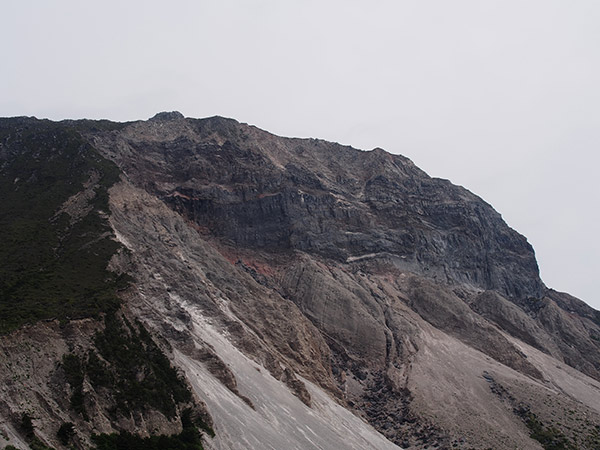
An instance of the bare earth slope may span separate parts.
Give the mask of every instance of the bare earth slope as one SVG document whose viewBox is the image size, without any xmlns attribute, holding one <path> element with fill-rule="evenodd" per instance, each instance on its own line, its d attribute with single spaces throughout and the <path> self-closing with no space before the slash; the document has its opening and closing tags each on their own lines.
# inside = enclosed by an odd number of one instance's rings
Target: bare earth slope
<svg viewBox="0 0 600 450">
<path fill-rule="evenodd" d="M 160 113 L 151 120 L 121 124 L 84 121 L 60 122 L 121 171 L 121 179 L 109 187 L 107 222 L 120 249 L 109 262 L 110 273 L 127 273 L 133 278 L 128 288 L 119 292 L 124 316 L 148 329 L 191 388 L 196 409 L 213 427 L 215 436 L 203 435 L 205 448 L 325 448 L 598 448 L 600 436 L 600 314 L 579 300 L 547 288 L 540 279 L 533 250 L 524 237 L 508 227 L 492 207 L 468 191 L 445 180 L 430 178 L 407 159 L 378 149 L 366 152 L 319 140 L 282 138 L 227 118 L 187 119 L 176 113 Z M 13 419 L 27 410 L 18 400 L 28 392 L 48 397 L 49 384 L 39 377 L 18 383 L 9 380 L 15 363 L 33 358 L 31 347 L 18 348 L 22 329 L 0 339 L 9 361 L 0 372 L 4 388 L 0 407 L 1 428 L 14 446 L 28 441 Z M 149 411 L 139 419 L 85 423 L 64 402 L 48 405 L 36 400 L 30 410 L 65 409 L 59 414 L 37 413 L 38 438 L 60 448 L 54 429 L 67 418 L 81 426 L 79 442 L 90 443 L 84 433 L 131 429 L 132 422 L 146 433 L 178 433 L 177 424 L 159 430 Z M 33 325 L 36 334 L 59 343 L 46 352 L 57 360 L 75 344 L 93 349 L 94 317 L 78 328 L 77 340 L 56 325 Z M 44 369 L 49 376 L 60 377 L 52 362 Z M 100 398 L 90 378 L 89 398 Z"/>
</svg>

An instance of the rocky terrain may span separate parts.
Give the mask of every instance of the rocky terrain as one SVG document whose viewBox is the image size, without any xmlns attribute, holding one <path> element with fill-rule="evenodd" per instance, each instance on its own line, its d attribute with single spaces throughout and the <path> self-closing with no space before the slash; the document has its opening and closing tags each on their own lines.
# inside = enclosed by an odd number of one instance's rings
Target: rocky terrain
<svg viewBox="0 0 600 450">
<path fill-rule="evenodd" d="M 534 252 L 525 237 L 508 227 L 490 205 L 465 189 L 428 176 L 406 158 L 378 149 L 363 151 L 315 139 L 288 139 L 225 118 L 189 119 L 173 111 L 139 122 L 77 121 L 50 122 L 29 118 L 0 119 L 1 230 L 3 237 L 0 295 L 0 448 L 112 448 L 129 438 L 145 448 L 280 449 L 504 448 L 589 449 L 600 448 L 600 313 L 572 296 L 547 288 L 540 278 Z"/>
</svg>

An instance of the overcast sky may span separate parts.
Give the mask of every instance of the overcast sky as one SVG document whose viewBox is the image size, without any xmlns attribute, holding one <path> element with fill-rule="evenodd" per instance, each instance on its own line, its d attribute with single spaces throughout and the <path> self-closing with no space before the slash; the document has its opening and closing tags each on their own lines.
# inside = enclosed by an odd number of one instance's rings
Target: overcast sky
<svg viewBox="0 0 600 450">
<path fill-rule="evenodd" d="M 536 251 L 543 281 L 550 287 L 572 293 L 600 310 L 600 249 L 599 239 L 600 193 L 598 174 L 600 131 L 600 0 L 460 0 L 368 1 L 252 0 L 170 1 L 0 0 L 0 116 L 31 115 L 41 118 L 107 118 L 121 121 L 147 118 L 162 110 L 178 110 L 188 117 L 228 116 L 284 136 L 317 137 L 365 149 L 378 147 L 407 156 L 428 173 L 463 185 L 493 205 L 511 226 L 529 238 Z"/>
</svg>

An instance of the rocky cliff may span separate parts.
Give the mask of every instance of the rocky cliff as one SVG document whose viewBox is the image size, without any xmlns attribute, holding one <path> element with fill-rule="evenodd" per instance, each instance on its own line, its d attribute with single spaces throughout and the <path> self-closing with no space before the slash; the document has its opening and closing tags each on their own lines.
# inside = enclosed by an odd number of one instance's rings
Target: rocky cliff
<svg viewBox="0 0 600 450">
<path fill-rule="evenodd" d="M 598 448 L 600 434 L 600 314 L 576 298 L 548 289 L 540 280 L 534 252 L 524 237 L 508 227 L 492 207 L 465 189 L 428 176 L 406 158 L 379 150 L 363 151 L 315 139 L 288 139 L 225 118 L 189 119 L 177 113 L 160 113 L 150 120 L 121 124 L 104 121 L 67 121 L 56 123 L 28 118 L 0 120 L 0 169 L 4 202 L 0 223 L 7 244 L 2 252 L 1 344 L 6 358 L 0 371 L 3 389 L 0 405 L 0 430 L 12 445 L 99 447 L 133 432 L 149 446 L 153 439 L 181 439 L 191 429 L 198 430 L 188 444 L 218 449 L 241 448 Z M 133 362 L 124 373 L 121 353 Z M 140 383 L 127 383 L 127 373 Z"/>
</svg>

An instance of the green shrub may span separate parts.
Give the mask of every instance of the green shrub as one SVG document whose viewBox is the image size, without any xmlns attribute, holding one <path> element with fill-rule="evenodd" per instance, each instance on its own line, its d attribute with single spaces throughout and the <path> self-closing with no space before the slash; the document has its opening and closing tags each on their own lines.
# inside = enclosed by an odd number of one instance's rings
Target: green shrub
<svg viewBox="0 0 600 450">
<path fill-rule="evenodd" d="M 57 436 L 61 443 L 66 446 L 70 441 L 75 434 L 74 424 L 70 422 L 67 422 L 62 424 L 57 432 Z"/>
<path fill-rule="evenodd" d="M 88 418 L 84 403 L 83 385 L 84 379 L 84 369 L 82 365 L 82 362 L 78 356 L 74 354 L 67 354 L 63 356 L 62 365 L 66 378 L 72 389 L 72 394 L 70 400 L 70 404 L 72 409 L 79 414 L 81 414 L 86 421 Z"/>
<path fill-rule="evenodd" d="M 35 437 L 29 442 L 30 449 L 33 450 L 56 450 L 44 444 L 39 438 Z"/>
<path fill-rule="evenodd" d="M 24 413 L 21 418 L 21 422 L 20 425 L 22 430 L 27 438 L 32 438 L 34 435 L 34 429 L 32 420 L 31 416 L 27 413 Z"/>
<path fill-rule="evenodd" d="M 92 439 L 96 446 L 96 450 L 202 450 L 201 434 L 195 426 L 190 418 L 191 412 L 187 409 L 182 415 L 182 432 L 176 435 L 160 435 L 143 438 L 139 436 L 126 432 L 109 434 L 93 435 Z"/>
</svg>

